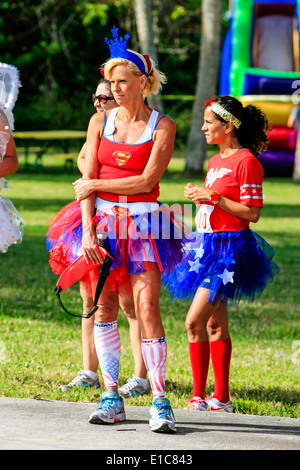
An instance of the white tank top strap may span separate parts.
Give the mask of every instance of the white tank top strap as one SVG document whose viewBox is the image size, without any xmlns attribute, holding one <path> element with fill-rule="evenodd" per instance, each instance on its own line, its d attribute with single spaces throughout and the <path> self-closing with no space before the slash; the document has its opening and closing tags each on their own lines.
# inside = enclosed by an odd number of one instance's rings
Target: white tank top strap
<svg viewBox="0 0 300 470">
<path fill-rule="evenodd" d="M 159 112 L 153 109 L 144 132 L 140 139 L 135 144 L 139 144 L 147 142 L 151 140 L 157 124 L 157 120 Z M 118 109 L 118 107 L 111 109 L 108 118 L 106 113 L 107 120 L 105 117 L 105 125 L 104 130 L 102 134 L 110 140 L 115 140 L 113 135 L 115 130 L 115 124 L 114 126 L 115 119 Z"/>
<path fill-rule="evenodd" d="M 112 109 L 107 118 L 107 114 L 106 111 L 104 111 L 105 115 L 105 124 L 104 128 L 103 133 L 104 136 L 110 138 L 111 140 L 115 140 L 113 139 L 113 135 L 115 128 L 114 123 L 116 114 L 118 110 L 118 107 Z"/>
<path fill-rule="evenodd" d="M 155 129 L 155 125 L 159 112 L 153 109 L 144 132 L 140 139 L 135 143 L 139 144 L 147 142 L 151 140 Z"/>
</svg>

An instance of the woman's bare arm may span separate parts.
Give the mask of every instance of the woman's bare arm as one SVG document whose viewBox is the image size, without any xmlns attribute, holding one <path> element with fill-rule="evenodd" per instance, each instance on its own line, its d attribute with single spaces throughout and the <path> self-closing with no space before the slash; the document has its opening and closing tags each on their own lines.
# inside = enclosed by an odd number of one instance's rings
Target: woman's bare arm
<svg viewBox="0 0 300 470">
<path fill-rule="evenodd" d="M 253 206 L 247 206 L 241 203 L 233 201 L 226 197 L 221 195 L 218 202 L 218 206 L 235 216 L 248 220 L 254 223 L 258 222 L 261 212 L 261 207 Z M 200 203 L 205 202 L 210 200 L 210 195 L 213 191 L 209 189 L 188 183 L 184 190 L 184 195 L 196 204 L 200 202 Z"/>
<path fill-rule="evenodd" d="M 98 262 L 102 260 L 97 248 L 97 239 L 95 229 L 92 223 L 92 219 L 94 214 L 95 194 L 93 191 L 90 195 L 81 201 L 82 225 L 83 230 L 82 243 L 83 253 L 86 261 L 91 260 L 94 262 Z M 84 172 L 83 174 L 85 178 L 96 178 L 98 173 L 98 158 L 97 154 L 100 141 L 101 130 L 103 127 L 103 116 L 96 114 L 92 116 L 90 121 L 87 134 L 86 149 L 84 167 Z"/>
<path fill-rule="evenodd" d="M 6 153 L 1 163 L 0 164 L 0 177 L 4 177 L 10 174 L 15 173 L 18 169 L 18 158 L 15 143 L 13 137 L 11 136 L 6 148 Z"/>
</svg>

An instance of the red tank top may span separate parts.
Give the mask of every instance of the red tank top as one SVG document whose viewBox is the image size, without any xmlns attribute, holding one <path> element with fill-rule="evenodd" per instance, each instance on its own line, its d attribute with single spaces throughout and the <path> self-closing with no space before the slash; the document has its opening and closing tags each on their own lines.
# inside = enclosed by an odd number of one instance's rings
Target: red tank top
<svg viewBox="0 0 300 470">
<path fill-rule="evenodd" d="M 100 165 L 98 174 L 100 179 L 115 179 L 133 176 L 141 175 L 148 161 L 153 145 L 153 141 L 152 140 L 139 144 L 120 143 L 108 140 L 105 136 L 103 136 L 98 150 L 98 160 Z M 127 202 L 156 202 L 159 195 L 159 182 L 158 182 L 149 193 L 142 193 L 126 196 Z M 97 196 L 108 200 L 118 202 L 120 197 L 125 197 L 118 194 L 108 192 L 98 191 Z"/>
</svg>

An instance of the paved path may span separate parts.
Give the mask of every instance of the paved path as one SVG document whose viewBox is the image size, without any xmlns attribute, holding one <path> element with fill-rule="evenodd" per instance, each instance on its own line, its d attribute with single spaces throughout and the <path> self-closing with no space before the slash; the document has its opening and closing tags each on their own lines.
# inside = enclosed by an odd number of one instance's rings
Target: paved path
<svg viewBox="0 0 300 470">
<path fill-rule="evenodd" d="M 189 451 L 204 450 L 300 450 L 300 419 L 206 412 L 189 412 L 185 410 L 174 410 L 177 423 L 177 433 L 173 435 L 153 433 L 148 426 L 149 416 L 149 407 L 126 406 L 127 421 L 110 425 L 93 425 L 87 422 L 89 415 L 95 408 L 95 404 L 27 399 L 0 398 L 0 450 L 95 450 L 100 449 L 110 451 L 98 454 L 104 459 L 114 458 L 114 452 L 123 451 L 127 455 L 143 456 L 145 459 L 160 459 L 157 455 L 162 451 L 171 451 L 187 455 Z M 132 466 L 137 468 L 141 466 L 132 462 Z M 151 453 L 133 452 L 134 451 L 151 451 Z M 159 460 L 151 463 L 159 464 Z"/>
</svg>

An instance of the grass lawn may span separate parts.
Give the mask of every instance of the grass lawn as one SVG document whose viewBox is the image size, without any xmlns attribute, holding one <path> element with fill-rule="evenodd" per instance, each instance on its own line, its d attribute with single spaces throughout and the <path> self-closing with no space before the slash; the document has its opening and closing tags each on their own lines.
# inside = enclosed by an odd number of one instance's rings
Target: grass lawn
<svg viewBox="0 0 300 470">
<path fill-rule="evenodd" d="M 77 177 L 77 173 L 65 174 L 62 166 L 58 170 L 46 157 L 44 173 L 39 174 L 32 171 L 25 173 L 21 169 L 18 173 L 7 178 L 11 185 L 6 194 L 13 202 L 24 218 L 25 232 L 22 244 L 11 247 L 6 254 L 1 254 L 0 313 L 0 396 L 75 401 L 98 402 L 100 394 L 92 390 L 81 390 L 64 393 L 58 391 L 58 386 L 71 380 L 82 367 L 81 332 L 81 320 L 69 316 L 62 311 L 53 292 L 57 278 L 50 270 L 44 239 L 47 229 L 46 222 L 64 205 L 75 197 L 71 182 Z M 300 186 L 295 185 L 287 178 L 266 178 L 264 185 L 265 204 L 260 222 L 251 227 L 265 238 L 275 249 L 275 259 L 281 270 L 273 283 L 269 285 L 260 299 L 252 304 L 242 302 L 238 308 L 229 310 L 233 351 L 230 381 L 231 395 L 236 413 L 284 416 L 300 418 L 300 337 L 299 324 L 300 302 Z M 177 300 L 172 304 L 168 294 L 161 290 L 161 310 L 168 341 L 168 358 L 166 376 L 166 391 L 174 408 L 184 408 L 192 391 L 192 380 L 188 352 L 188 346 L 184 322 L 189 303 Z M 179 172 L 183 167 L 183 160 L 175 159 L 162 182 L 160 200 L 170 204 L 187 202 L 183 196 L 183 188 L 187 181 Z M 120 372 L 121 385 L 132 375 L 133 363 L 126 318 L 120 310 L 119 321 L 122 349 Z M 65 303 L 71 311 L 81 313 L 81 300 L 77 284 L 63 294 Z M 151 395 L 126 401 L 133 405 L 151 405 Z M 210 367 L 207 391 L 208 395 L 213 389 L 213 375 Z"/>
</svg>

